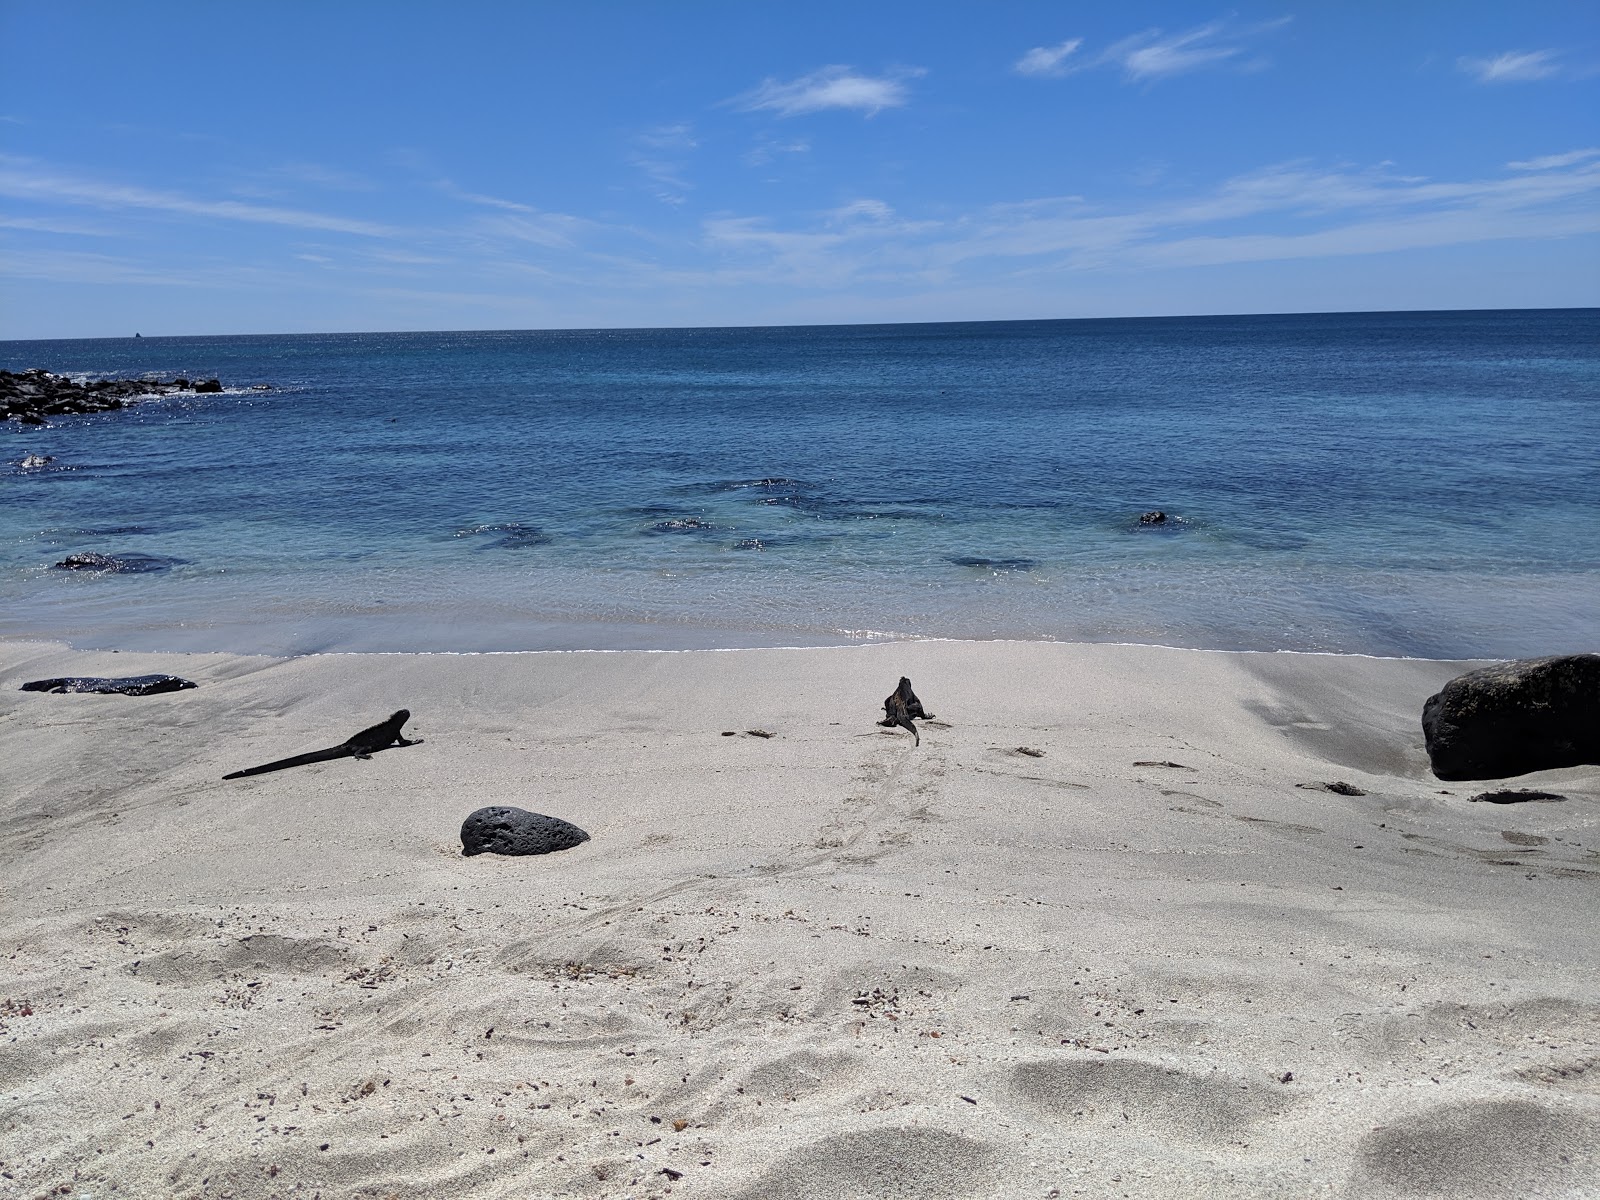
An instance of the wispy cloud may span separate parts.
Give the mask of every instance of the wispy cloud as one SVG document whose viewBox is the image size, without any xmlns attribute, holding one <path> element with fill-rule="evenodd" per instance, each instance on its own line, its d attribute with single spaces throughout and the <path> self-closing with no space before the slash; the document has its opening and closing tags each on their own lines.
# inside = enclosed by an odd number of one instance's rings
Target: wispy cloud
<svg viewBox="0 0 1600 1200">
<path fill-rule="evenodd" d="M 1101 67 L 1120 68 L 1129 82 L 1148 82 L 1208 68 L 1258 69 L 1266 63 L 1254 49 L 1256 40 L 1289 24 L 1288 17 L 1243 26 L 1221 20 L 1171 35 L 1157 28 L 1119 40 L 1097 54 L 1081 57 L 1075 55 L 1084 42 L 1079 37 L 1052 46 L 1031 49 L 1012 68 L 1024 76 L 1059 77 Z"/>
<path fill-rule="evenodd" d="M 683 204 L 693 187 L 687 177 L 688 157 L 699 145 L 692 126 L 685 122 L 655 126 L 634 136 L 630 161 L 649 181 L 652 194 L 663 203 L 675 206 Z"/>
<path fill-rule="evenodd" d="M 494 196 L 462 189 L 449 179 L 442 178 L 434 181 L 434 186 L 445 195 L 465 203 L 525 214 L 535 214 L 540 211 L 532 206 Z"/>
<path fill-rule="evenodd" d="M 1038 47 L 1031 49 L 1014 64 L 1013 70 L 1022 75 L 1055 76 L 1066 74 L 1065 62 L 1082 44 L 1083 38 L 1072 38 L 1050 47 Z"/>
<path fill-rule="evenodd" d="M 1551 50 L 1533 51 L 1509 51 L 1490 58 L 1461 57 L 1458 61 L 1459 68 L 1475 77 L 1481 83 L 1529 82 L 1554 77 L 1561 71 L 1556 52 Z"/>
<path fill-rule="evenodd" d="M 1542 171 L 1562 168 L 1578 164 L 1600 156 L 1600 148 L 1586 148 L 1561 154 L 1544 156 L 1522 161 L 1514 161 L 1506 164 L 1509 169 L 1521 171 Z"/>
<path fill-rule="evenodd" d="M 141 210 L 187 216 L 353 234 L 370 237 L 395 237 L 402 233 L 401 229 L 380 223 L 308 211 L 227 200 L 202 199 L 177 193 L 116 184 L 54 172 L 28 160 L 0 155 L 0 194 L 23 200 L 76 204 L 110 211 Z"/>
<path fill-rule="evenodd" d="M 1383 168 L 1361 171 L 1321 169 L 1302 163 L 1281 164 L 1231 178 L 1204 192 L 1149 207 L 1114 208 L 1070 196 L 996 205 L 940 221 L 906 221 L 877 201 L 860 201 L 787 227 L 759 217 L 723 217 L 705 223 L 704 247 L 741 271 L 743 277 L 815 288 L 888 281 L 910 285 L 989 276 L 993 265 L 1010 261 L 1009 273 L 1046 275 L 1112 269 L 1169 267 L 1370 254 L 1516 238 L 1546 238 L 1600 232 L 1600 161 L 1495 178 L 1451 181 L 1399 176 Z"/>
<path fill-rule="evenodd" d="M 756 89 L 733 99 L 730 103 L 746 111 L 771 110 L 784 118 L 835 108 L 860 110 L 870 117 L 886 108 L 904 106 L 910 98 L 904 81 L 925 74 L 921 68 L 908 68 L 879 77 L 858 74 L 849 66 L 830 65 L 794 80 L 785 82 L 769 78 Z"/>
</svg>

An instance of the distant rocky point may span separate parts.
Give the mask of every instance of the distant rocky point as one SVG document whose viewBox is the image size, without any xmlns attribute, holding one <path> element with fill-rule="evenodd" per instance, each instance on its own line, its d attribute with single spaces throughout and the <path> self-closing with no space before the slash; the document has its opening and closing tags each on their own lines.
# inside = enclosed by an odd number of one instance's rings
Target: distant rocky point
<svg viewBox="0 0 1600 1200">
<path fill-rule="evenodd" d="M 81 383 L 67 377 L 36 368 L 20 374 L 0 369 L 0 420 L 13 420 L 28 424 L 45 424 L 48 417 L 97 412 L 123 408 L 140 398 L 177 392 L 218 393 L 223 391 L 223 384 L 216 378 L 192 381 L 181 377 L 167 381 L 146 379 L 101 379 Z M 268 385 L 257 385 L 257 390 L 265 390 Z"/>
</svg>

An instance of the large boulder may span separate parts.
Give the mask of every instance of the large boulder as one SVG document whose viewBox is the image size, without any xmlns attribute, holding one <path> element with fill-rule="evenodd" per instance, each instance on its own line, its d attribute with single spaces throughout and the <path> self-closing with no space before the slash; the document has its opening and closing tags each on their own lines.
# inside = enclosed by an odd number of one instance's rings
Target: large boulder
<svg viewBox="0 0 1600 1200">
<path fill-rule="evenodd" d="M 571 848 L 589 840 L 590 834 L 565 820 L 507 806 L 489 806 L 475 811 L 466 818 L 460 832 L 464 856 L 491 853 L 506 855 L 539 855 Z"/>
<path fill-rule="evenodd" d="M 1505 662 L 1457 676 L 1424 703 L 1422 725 L 1433 772 L 1443 780 L 1494 779 L 1577 765 L 1600 765 L 1600 654 L 1582 654 Z"/>
</svg>

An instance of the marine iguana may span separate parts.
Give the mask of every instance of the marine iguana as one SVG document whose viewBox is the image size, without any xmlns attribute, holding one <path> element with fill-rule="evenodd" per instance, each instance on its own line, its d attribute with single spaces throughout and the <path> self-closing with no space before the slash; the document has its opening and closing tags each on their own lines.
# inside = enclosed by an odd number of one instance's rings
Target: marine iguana
<svg viewBox="0 0 1600 1200">
<path fill-rule="evenodd" d="M 400 730 L 410 716 L 409 710 L 401 709 L 381 723 L 359 732 L 340 745 L 287 758 L 225 775 L 223 779 L 234 779 L 349 756 L 363 759 L 370 758 L 372 754 L 391 745 L 408 746 L 421 743 L 422 739 L 409 740 L 401 736 Z"/>
<path fill-rule="evenodd" d="M 896 688 L 884 701 L 885 718 L 877 723 L 882 726 L 904 728 L 913 733 L 916 745 L 920 746 L 920 736 L 912 720 L 916 718 L 928 720 L 934 716 L 925 712 L 922 703 L 915 694 L 908 678 L 902 676 Z"/>
</svg>

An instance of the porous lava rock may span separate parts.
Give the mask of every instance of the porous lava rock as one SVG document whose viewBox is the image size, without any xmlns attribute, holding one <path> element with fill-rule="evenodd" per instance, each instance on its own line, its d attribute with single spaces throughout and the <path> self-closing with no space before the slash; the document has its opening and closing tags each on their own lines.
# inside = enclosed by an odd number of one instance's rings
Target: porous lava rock
<svg viewBox="0 0 1600 1200">
<path fill-rule="evenodd" d="M 1600 654 L 1581 654 L 1509 661 L 1481 668 L 1454 678 L 1424 703 L 1421 722 L 1433 773 L 1443 780 L 1493 779 L 1580 765 L 1600 765 Z"/>
<path fill-rule="evenodd" d="M 546 854 L 572 848 L 591 839 L 587 832 L 565 820 L 509 806 L 490 806 L 472 812 L 463 823 L 460 834 L 464 857 L 487 853 L 515 856 Z"/>
<path fill-rule="evenodd" d="M 180 677 L 164 674 L 114 678 L 100 677 L 61 677 L 24 683 L 19 690 L 63 694 L 74 693 L 117 694 L 132 696 L 155 695 L 196 688 L 198 684 Z"/>
</svg>

